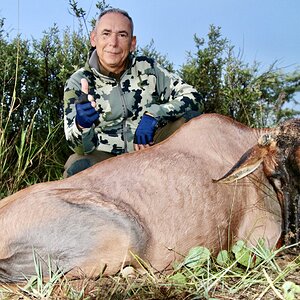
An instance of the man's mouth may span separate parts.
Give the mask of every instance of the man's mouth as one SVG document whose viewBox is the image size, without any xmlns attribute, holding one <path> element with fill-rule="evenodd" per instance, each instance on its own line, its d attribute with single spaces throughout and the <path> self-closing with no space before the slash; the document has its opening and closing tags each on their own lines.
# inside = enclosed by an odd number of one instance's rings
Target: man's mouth
<svg viewBox="0 0 300 300">
<path fill-rule="evenodd" d="M 121 53 L 118 52 L 106 51 L 106 53 L 114 55 L 117 55 Z"/>
</svg>

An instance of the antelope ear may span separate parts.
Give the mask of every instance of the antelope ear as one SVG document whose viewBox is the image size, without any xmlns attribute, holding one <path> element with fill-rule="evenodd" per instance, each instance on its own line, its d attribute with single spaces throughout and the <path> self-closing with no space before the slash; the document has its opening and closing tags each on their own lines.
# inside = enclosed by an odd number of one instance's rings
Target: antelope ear
<svg viewBox="0 0 300 300">
<path fill-rule="evenodd" d="M 258 145 L 255 145 L 255 146 L 251 148 L 246 152 L 245 152 L 239 160 L 224 176 L 217 180 L 213 179 L 213 182 L 228 183 L 230 183 L 243 178 L 244 177 L 250 174 L 256 170 L 260 165 L 268 152 L 266 148 Z"/>
</svg>

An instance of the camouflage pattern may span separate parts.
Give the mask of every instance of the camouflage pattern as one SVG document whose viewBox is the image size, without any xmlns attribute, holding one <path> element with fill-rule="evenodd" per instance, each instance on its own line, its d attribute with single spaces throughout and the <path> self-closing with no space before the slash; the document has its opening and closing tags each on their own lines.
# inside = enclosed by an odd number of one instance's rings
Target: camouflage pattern
<svg viewBox="0 0 300 300">
<path fill-rule="evenodd" d="M 159 124 L 168 120 L 172 120 L 181 116 L 189 110 L 202 111 L 202 98 L 193 87 L 185 83 L 177 76 L 167 71 L 150 58 L 130 56 L 129 66 L 118 80 L 112 77 L 106 76 L 99 72 L 98 58 L 95 50 L 85 66 L 73 74 L 66 83 L 64 97 L 64 126 L 66 138 L 71 148 L 78 154 L 89 153 L 95 150 L 109 152 L 115 154 L 120 154 L 133 151 L 133 140 L 135 131 L 141 118 L 146 111 L 150 113 L 159 120 Z M 76 126 L 75 119 L 76 114 L 75 103 L 81 93 L 81 85 L 80 80 L 85 77 L 89 84 L 89 94 L 93 95 L 96 102 L 96 108 L 100 114 L 99 121 L 99 125 L 89 128 L 81 130 Z"/>
</svg>

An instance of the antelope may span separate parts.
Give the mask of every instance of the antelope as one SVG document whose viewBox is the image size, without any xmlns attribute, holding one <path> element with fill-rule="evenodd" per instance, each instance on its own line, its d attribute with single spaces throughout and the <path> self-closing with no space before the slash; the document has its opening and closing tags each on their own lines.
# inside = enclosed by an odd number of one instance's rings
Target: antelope
<svg viewBox="0 0 300 300">
<path fill-rule="evenodd" d="M 262 237 L 268 247 L 274 248 L 282 236 L 298 239 L 298 215 L 300 151 L 299 144 L 300 120 L 287 121 L 274 129 L 258 129 L 250 128 L 227 117 L 215 114 L 204 114 L 188 122 L 163 142 L 141 151 L 126 154 L 104 161 L 73 176 L 62 180 L 32 185 L 0 201 L 0 282 L 17 282 L 35 274 L 33 252 L 41 259 L 44 270 L 48 269 L 47 262 L 49 257 L 53 268 L 58 268 L 71 277 L 83 274 L 94 277 L 100 274 L 114 274 L 126 266 L 141 267 L 136 258 L 140 258 L 156 271 L 166 271 L 171 268 L 174 261 L 182 259 L 192 247 L 200 245 L 207 247 L 216 255 L 221 249 L 228 249 L 235 241 L 242 239 L 254 247 Z"/>
</svg>

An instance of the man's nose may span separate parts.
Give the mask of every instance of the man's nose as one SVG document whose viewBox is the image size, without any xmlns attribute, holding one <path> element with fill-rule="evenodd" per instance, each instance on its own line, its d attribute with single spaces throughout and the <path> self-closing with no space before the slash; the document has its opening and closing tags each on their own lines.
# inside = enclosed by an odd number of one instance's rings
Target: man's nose
<svg viewBox="0 0 300 300">
<path fill-rule="evenodd" d="M 109 42 L 110 44 L 115 46 L 116 45 L 118 44 L 118 37 L 117 33 L 111 33 L 110 37 L 109 38 Z"/>
</svg>

